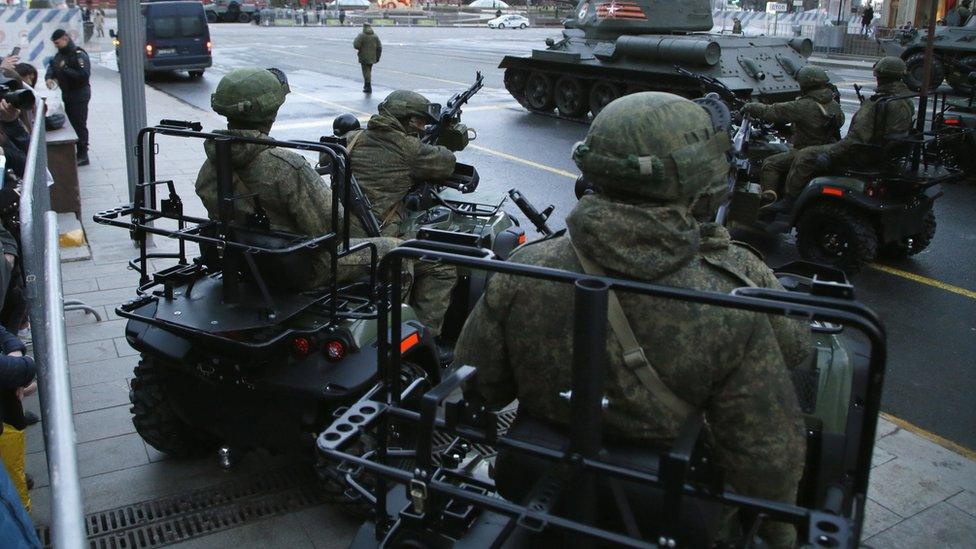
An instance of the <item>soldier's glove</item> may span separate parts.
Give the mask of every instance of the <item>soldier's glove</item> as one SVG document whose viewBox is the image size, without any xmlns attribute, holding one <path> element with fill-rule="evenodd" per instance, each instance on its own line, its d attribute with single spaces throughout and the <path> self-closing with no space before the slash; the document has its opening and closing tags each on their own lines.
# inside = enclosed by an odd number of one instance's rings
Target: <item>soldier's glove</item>
<svg viewBox="0 0 976 549">
<path fill-rule="evenodd" d="M 757 116 L 761 109 L 761 105 L 759 103 L 751 102 L 742 107 L 742 111 L 743 115 L 747 115 L 753 117 Z"/>
<path fill-rule="evenodd" d="M 462 151 L 472 140 L 476 139 L 477 135 L 474 129 L 470 128 L 463 124 L 459 123 L 446 129 L 439 138 L 437 144 L 445 147 L 454 152 Z"/>
</svg>

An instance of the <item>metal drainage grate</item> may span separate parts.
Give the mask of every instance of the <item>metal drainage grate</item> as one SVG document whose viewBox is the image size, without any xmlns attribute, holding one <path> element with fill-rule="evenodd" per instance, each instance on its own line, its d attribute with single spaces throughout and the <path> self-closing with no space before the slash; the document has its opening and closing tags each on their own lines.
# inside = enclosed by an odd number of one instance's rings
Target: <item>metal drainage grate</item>
<svg viewBox="0 0 976 549">
<path fill-rule="evenodd" d="M 244 480 L 238 480 L 179 495 L 148 501 L 91 514 L 86 517 L 86 530 L 91 549 L 146 549 L 172 544 L 234 528 L 266 518 L 298 511 L 326 503 L 325 492 L 321 490 L 314 472 L 305 466 L 277 470 Z M 507 410 L 499 416 L 499 434 L 506 432 L 515 418 L 515 410 Z M 49 526 L 37 527 L 38 536 L 45 549 L 52 547 Z M 489 448 L 476 444 L 476 449 L 486 456 L 495 453 Z M 450 444 L 450 438 L 439 432 L 434 437 L 445 438 L 444 444 Z"/>
<path fill-rule="evenodd" d="M 307 468 L 288 468 L 245 480 L 231 482 L 183 494 L 135 504 L 91 514 L 86 517 L 86 527 L 91 549 L 135 549 L 159 547 L 237 527 L 266 518 L 293 512 L 325 503 L 325 499 L 313 471 Z M 44 547 L 52 547 L 48 527 L 37 528 Z"/>
</svg>

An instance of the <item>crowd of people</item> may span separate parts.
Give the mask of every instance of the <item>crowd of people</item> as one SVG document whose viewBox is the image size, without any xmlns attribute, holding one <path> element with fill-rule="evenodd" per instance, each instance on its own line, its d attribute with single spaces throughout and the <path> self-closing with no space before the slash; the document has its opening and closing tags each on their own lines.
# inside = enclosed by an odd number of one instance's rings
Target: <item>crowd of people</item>
<svg viewBox="0 0 976 549">
<path fill-rule="evenodd" d="M 75 44 L 63 29 L 57 29 L 50 38 L 57 49 L 45 72 L 45 87 L 49 90 L 60 90 L 60 101 L 48 95 L 44 112 L 37 112 L 35 106 L 15 105 L 0 99 L 0 144 L 5 162 L 4 184 L 0 188 L 0 244 L 3 254 L 0 264 L 0 453 L 4 466 L 0 472 L 0 497 L 5 503 L 5 513 L 0 513 L 0 538 L 16 547 L 40 547 L 27 513 L 31 508 L 30 490 L 34 482 L 25 471 L 26 428 L 40 420 L 36 415 L 24 409 L 23 399 L 36 391 L 36 372 L 33 359 L 26 354 L 26 346 L 18 335 L 29 333 L 19 230 L 18 215 L 21 182 L 24 176 L 35 118 L 41 115 L 48 130 L 57 129 L 69 121 L 78 135 L 77 160 L 79 165 L 88 165 L 87 107 L 90 96 L 90 63 L 86 52 Z M 0 74 L 9 90 L 29 90 L 40 95 L 38 69 L 31 64 L 21 61 L 18 55 L 10 55 L 0 60 Z"/>
</svg>

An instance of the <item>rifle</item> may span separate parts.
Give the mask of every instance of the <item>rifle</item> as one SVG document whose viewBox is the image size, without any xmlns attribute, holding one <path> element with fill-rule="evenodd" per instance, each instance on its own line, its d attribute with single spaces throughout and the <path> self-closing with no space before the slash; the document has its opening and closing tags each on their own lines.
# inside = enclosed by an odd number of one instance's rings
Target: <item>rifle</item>
<svg viewBox="0 0 976 549">
<path fill-rule="evenodd" d="M 674 65 L 673 68 L 679 74 L 697 80 L 701 86 L 706 91 L 712 91 L 718 93 L 724 101 L 726 101 L 732 109 L 737 110 L 745 104 L 745 101 L 737 96 L 728 86 L 719 80 L 709 76 L 687 70 L 679 65 Z"/>
<path fill-rule="evenodd" d="M 350 176 L 351 180 L 349 185 L 350 197 L 344 195 L 345 186 L 343 181 L 332 181 L 332 191 L 337 194 L 347 213 L 351 214 L 357 218 L 368 237 L 376 237 L 381 236 L 381 228 L 378 221 L 372 211 L 371 203 L 354 177 Z M 329 167 L 322 167 L 315 170 L 321 175 L 330 174 Z M 322 137 L 323 142 L 330 138 Z"/>
<path fill-rule="evenodd" d="M 436 120 L 433 124 L 427 126 L 421 140 L 427 144 L 437 144 L 446 131 L 460 121 L 461 107 L 471 99 L 483 86 L 483 75 L 479 70 L 476 74 L 475 82 L 469 88 L 462 92 L 455 94 L 447 103 L 445 108 L 441 110 Z"/>
<path fill-rule="evenodd" d="M 864 99 L 861 92 L 861 87 L 859 84 L 855 83 L 853 86 L 857 96 L 860 103 L 863 103 Z"/>
</svg>

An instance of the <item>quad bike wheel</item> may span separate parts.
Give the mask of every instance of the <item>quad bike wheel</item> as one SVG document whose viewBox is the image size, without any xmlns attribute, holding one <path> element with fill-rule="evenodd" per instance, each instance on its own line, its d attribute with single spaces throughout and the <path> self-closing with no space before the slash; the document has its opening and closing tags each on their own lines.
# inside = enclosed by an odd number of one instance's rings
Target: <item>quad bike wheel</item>
<svg viewBox="0 0 976 549">
<path fill-rule="evenodd" d="M 878 249 L 878 237 L 874 228 L 864 216 L 841 205 L 826 203 L 812 206 L 802 213 L 797 225 L 797 243 L 800 254 L 804 259 L 842 269 L 849 275 L 855 274 L 866 264 L 874 260 Z"/>
<path fill-rule="evenodd" d="M 923 221 L 924 227 L 923 232 L 904 238 L 902 241 L 883 245 L 879 251 L 879 255 L 889 259 L 902 259 L 919 253 L 927 248 L 932 241 L 936 232 L 937 223 L 935 214 L 933 210 L 929 210 L 926 214 Z"/>
<path fill-rule="evenodd" d="M 144 355 L 135 369 L 129 395 L 133 423 L 138 433 L 145 441 L 158 450 L 171 456 L 180 458 L 205 455 L 215 450 L 218 442 L 207 433 L 191 426 L 182 420 L 176 412 L 169 395 L 170 389 L 167 384 L 169 374 L 163 362 L 153 357 Z"/>
<path fill-rule="evenodd" d="M 919 91 L 923 82 L 924 74 L 924 65 L 925 57 L 923 53 L 919 53 L 909 57 L 906 61 L 907 73 L 904 78 L 907 86 L 913 91 Z M 945 71 L 941 60 L 933 56 L 931 68 L 930 91 L 939 87 L 945 79 Z"/>
</svg>

